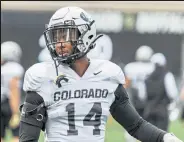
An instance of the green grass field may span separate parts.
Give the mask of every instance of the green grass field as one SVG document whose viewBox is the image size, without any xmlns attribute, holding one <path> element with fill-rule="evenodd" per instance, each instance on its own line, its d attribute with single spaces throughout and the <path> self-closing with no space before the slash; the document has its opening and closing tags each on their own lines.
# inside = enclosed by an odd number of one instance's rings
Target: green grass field
<svg viewBox="0 0 184 142">
<path fill-rule="evenodd" d="M 124 129 L 117 123 L 111 118 L 108 121 L 106 128 L 107 127 L 105 142 L 125 142 L 124 135 Z M 169 132 L 173 132 L 177 137 L 184 141 L 184 123 L 180 123 L 182 122 L 178 120 L 175 121 L 170 123 L 169 130 Z M 8 131 L 8 134 L 6 138 L 6 142 L 11 142 L 11 132 Z M 44 142 L 43 133 L 42 133 L 40 137 L 39 142 Z"/>
</svg>

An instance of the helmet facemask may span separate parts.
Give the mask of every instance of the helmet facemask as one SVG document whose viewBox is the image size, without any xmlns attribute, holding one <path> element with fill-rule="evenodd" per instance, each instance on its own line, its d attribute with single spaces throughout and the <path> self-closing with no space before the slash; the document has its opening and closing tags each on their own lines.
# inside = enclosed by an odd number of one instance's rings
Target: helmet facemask
<svg viewBox="0 0 184 142">
<path fill-rule="evenodd" d="M 44 31 L 44 35 L 46 42 L 46 44 L 48 48 L 53 59 L 53 60 L 57 61 L 61 63 L 70 64 L 74 62 L 76 60 L 86 55 L 89 50 L 86 50 L 85 46 L 82 39 L 85 34 L 89 29 L 90 27 L 86 24 L 79 25 L 75 25 L 74 21 L 72 20 L 66 20 L 63 25 L 58 25 L 52 26 L 48 28 Z M 63 44 L 70 42 L 72 46 L 72 53 L 68 54 L 70 55 L 64 55 L 66 54 L 62 51 L 63 49 Z M 58 44 L 60 44 L 61 51 L 60 53 L 62 54 L 58 54 L 56 51 L 56 44 L 58 48 Z"/>
</svg>

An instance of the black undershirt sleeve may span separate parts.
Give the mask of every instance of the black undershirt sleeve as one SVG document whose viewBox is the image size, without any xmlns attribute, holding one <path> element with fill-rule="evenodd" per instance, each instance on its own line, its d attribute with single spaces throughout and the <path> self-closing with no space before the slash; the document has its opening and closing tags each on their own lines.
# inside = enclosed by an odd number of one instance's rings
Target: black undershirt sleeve
<svg viewBox="0 0 184 142">
<path fill-rule="evenodd" d="M 133 107 L 129 101 L 129 98 L 127 93 L 123 86 L 123 85 L 120 84 L 117 88 L 114 94 L 115 94 L 115 100 L 111 106 L 110 109 L 111 114 L 115 120 L 127 130 L 130 135 L 143 142 L 163 142 L 163 136 L 168 132 L 162 131 L 164 130 L 159 129 L 153 125 L 144 120 L 137 112 L 134 107 Z"/>
<path fill-rule="evenodd" d="M 19 137 L 19 142 L 38 142 L 39 136 L 40 136 L 41 128 L 40 128 L 36 126 L 34 126 L 30 124 L 20 121 Z M 43 98 L 38 94 L 35 92 L 27 92 L 25 100 L 25 102 L 35 105 L 39 105 L 44 102 Z"/>
</svg>

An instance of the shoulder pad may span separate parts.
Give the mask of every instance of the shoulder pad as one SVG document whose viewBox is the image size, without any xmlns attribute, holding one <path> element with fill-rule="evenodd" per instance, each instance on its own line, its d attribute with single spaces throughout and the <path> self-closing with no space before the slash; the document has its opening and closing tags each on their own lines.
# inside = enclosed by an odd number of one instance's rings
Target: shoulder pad
<svg viewBox="0 0 184 142">
<path fill-rule="evenodd" d="M 125 77 L 123 72 L 121 68 L 116 64 L 110 61 L 106 60 L 106 64 L 105 62 L 107 68 L 105 69 L 108 71 L 110 71 L 111 80 L 114 82 L 118 83 L 119 84 L 125 84 Z"/>
<path fill-rule="evenodd" d="M 26 72 L 25 74 L 23 86 L 23 90 L 26 91 L 37 91 L 35 92 L 39 91 L 40 88 L 43 81 L 46 70 L 45 65 L 44 67 L 44 63 L 39 63 L 32 65 Z"/>
</svg>

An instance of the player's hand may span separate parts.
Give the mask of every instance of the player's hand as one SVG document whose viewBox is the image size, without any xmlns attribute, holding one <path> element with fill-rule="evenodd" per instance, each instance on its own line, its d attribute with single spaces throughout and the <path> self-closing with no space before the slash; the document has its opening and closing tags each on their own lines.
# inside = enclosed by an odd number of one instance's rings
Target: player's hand
<svg viewBox="0 0 184 142">
<path fill-rule="evenodd" d="M 175 135 L 171 133 L 166 133 L 168 134 L 165 134 L 163 138 L 163 142 L 184 142 L 182 141 L 175 136 Z"/>
<path fill-rule="evenodd" d="M 9 122 L 9 126 L 12 128 L 16 128 L 19 124 L 20 120 L 20 115 L 18 114 L 13 114 Z"/>
</svg>

